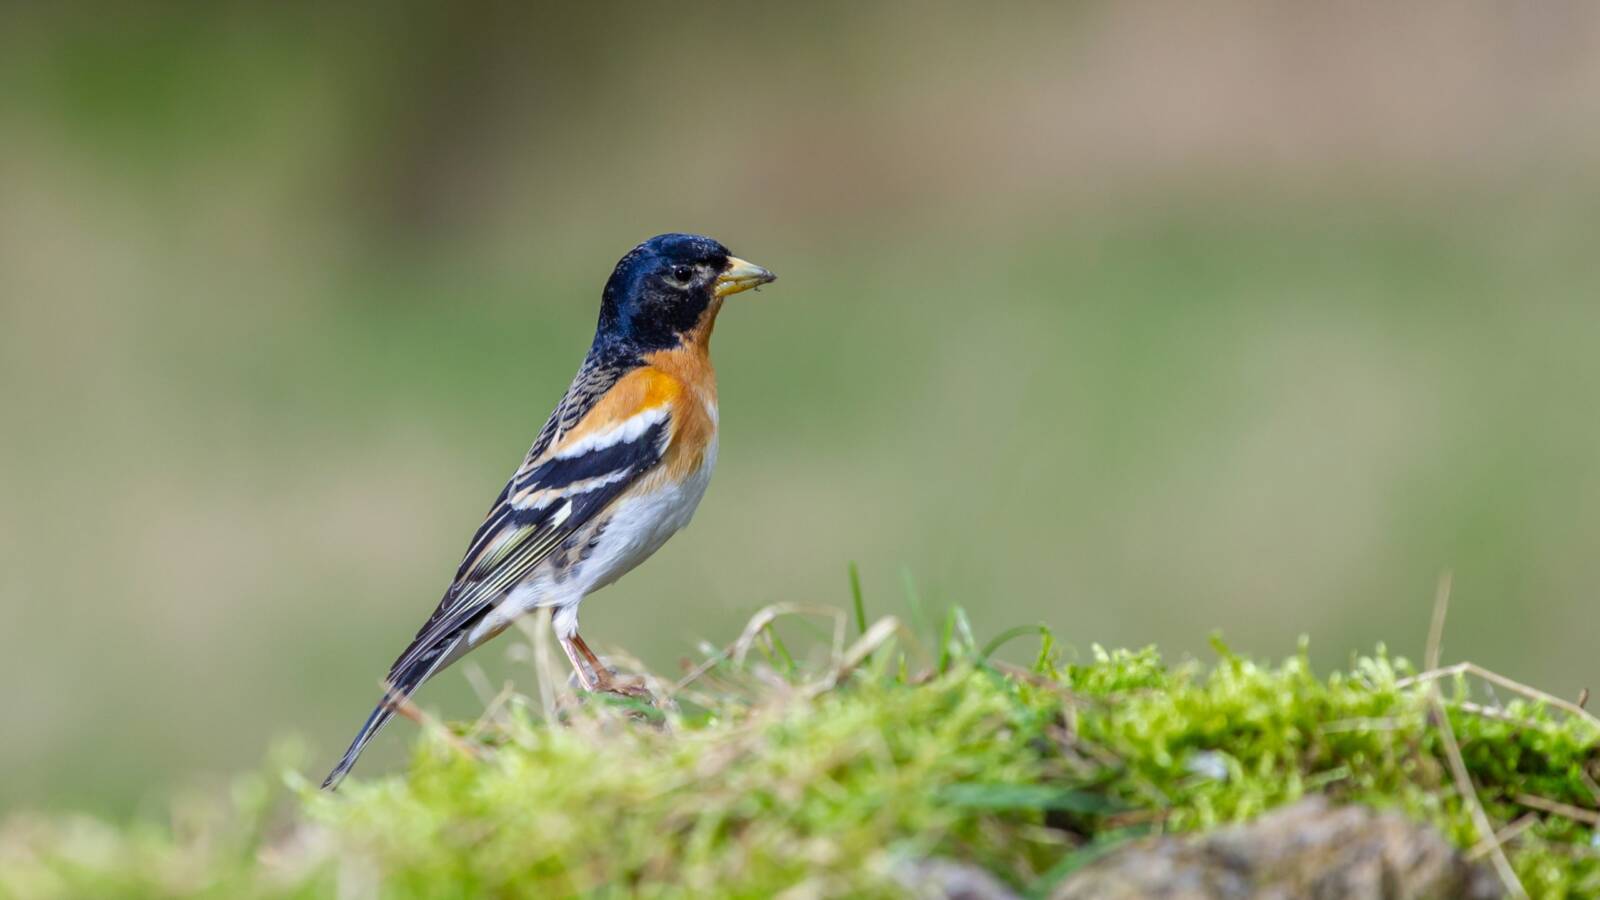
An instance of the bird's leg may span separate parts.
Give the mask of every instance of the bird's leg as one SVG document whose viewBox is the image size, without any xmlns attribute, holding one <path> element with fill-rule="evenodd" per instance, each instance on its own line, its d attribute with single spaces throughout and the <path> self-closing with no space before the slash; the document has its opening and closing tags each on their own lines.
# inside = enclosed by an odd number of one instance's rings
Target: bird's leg
<svg viewBox="0 0 1600 900">
<path fill-rule="evenodd" d="M 595 675 L 594 685 L 585 687 L 591 691 L 600 691 L 641 698 L 654 699 L 645 687 L 642 679 L 619 679 L 604 665 L 575 631 L 569 640 L 592 668 Z"/>
<path fill-rule="evenodd" d="M 602 670 L 600 666 L 595 666 L 596 677 L 591 677 L 587 670 L 583 661 L 579 658 L 578 651 L 574 644 L 580 643 L 575 633 L 572 638 L 560 638 L 559 643 L 573 668 L 580 685 L 587 691 L 592 692 L 598 689 L 597 676 Z M 585 645 L 582 654 L 590 660 L 594 658 Z"/>
</svg>

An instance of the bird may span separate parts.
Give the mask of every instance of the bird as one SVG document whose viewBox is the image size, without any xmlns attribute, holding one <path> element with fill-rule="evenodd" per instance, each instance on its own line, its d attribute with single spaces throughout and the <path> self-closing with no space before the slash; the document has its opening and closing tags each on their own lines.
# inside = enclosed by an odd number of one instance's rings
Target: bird
<svg viewBox="0 0 1600 900">
<path fill-rule="evenodd" d="M 717 383 L 708 350 L 712 332 L 725 298 L 775 281 L 773 272 L 737 257 L 718 241 L 694 234 L 665 233 L 646 240 L 621 257 L 603 288 L 594 339 L 580 368 L 472 538 L 454 576 L 435 609 L 387 672 L 384 694 L 322 786 L 335 790 L 377 732 L 424 682 L 531 611 L 549 608 L 554 632 L 581 686 L 589 692 L 638 693 L 638 686 L 624 682 L 606 668 L 578 634 L 578 606 L 586 596 L 616 581 L 649 557 L 689 522 L 706 489 L 718 455 Z"/>
</svg>

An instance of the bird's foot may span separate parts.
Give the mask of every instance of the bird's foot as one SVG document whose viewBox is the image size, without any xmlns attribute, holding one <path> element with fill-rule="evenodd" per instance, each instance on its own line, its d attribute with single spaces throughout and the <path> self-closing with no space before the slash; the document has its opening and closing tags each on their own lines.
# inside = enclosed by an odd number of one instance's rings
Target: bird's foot
<svg viewBox="0 0 1600 900">
<path fill-rule="evenodd" d="M 562 645 L 573 665 L 576 676 L 586 690 L 597 693 L 609 693 L 643 700 L 654 705 L 655 698 L 645 686 L 644 679 L 636 677 L 621 678 L 597 656 L 575 632 L 571 637 L 563 640 Z"/>
<path fill-rule="evenodd" d="M 596 672 L 592 689 L 594 692 L 609 693 L 643 700 L 653 703 L 655 698 L 645 685 L 644 679 L 639 677 L 621 677 L 611 670 L 602 667 Z"/>
</svg>

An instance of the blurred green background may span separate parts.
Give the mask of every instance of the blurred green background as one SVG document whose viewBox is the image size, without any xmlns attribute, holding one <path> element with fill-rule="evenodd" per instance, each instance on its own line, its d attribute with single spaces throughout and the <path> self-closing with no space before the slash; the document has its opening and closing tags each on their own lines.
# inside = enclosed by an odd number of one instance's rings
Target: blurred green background
<svg viewBox="0 0 1600 900">
<path fill-rule="evenodd" d="M 779 285 L 730 305 L 716 334 L 723 424 L 720 472 L 693 526 L 639 572 L 585 604 L 585 635 L 669 671 L 703 639 L 724 642 L 762 604 L 848 602 L 846 564 L 859 562 L 871 611 L 906 613 L 906 576 L 929 608 L 964 603 L 982 633 L 1042 619 L 1082 653 L 1094 642 L 1203 654 L 1212 628 L 1244 651 L 1283 656 L 1304 633 L 1324 668 L 1377 643 L 1420 656 L 1437 573 L 1457 573 L 1445 650 L 1569 696 L 1600 681 L 1593 643 L 1600 534 L 1600 12 L 1588 3 L 1437 4 L 1430 10 L 1296 4 L 741 5 L 595 4 L 580 9 L 461 4 L 178 6 L 165 13 L 10 4 L 0 16 L 0 781 L 0 805 L 131 811 L 174 787 L 255 764 L 275 735 L 302 733 L 329 764 L 376 697 L 376 681 L 440 594 L 473 528 L 585 353 L 602 281 L 624 250 L 661 230 L 703 231 L 782 275 Z M 428 709 L 464 718 L 481 708 L 460 666 L 420 695 Z M 473 657 L 489 681 L 532 678 L 506 638 Z M 381 737 L 362 771 L 391 767 L 409 738 L 404 724 Z"/>
</svg>

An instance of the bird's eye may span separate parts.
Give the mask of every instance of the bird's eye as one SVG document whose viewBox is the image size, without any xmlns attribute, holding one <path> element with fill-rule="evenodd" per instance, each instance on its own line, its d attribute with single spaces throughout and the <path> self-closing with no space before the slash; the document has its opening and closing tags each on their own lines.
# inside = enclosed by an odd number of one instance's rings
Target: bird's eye
<svg viewBox="0 0 1600 900">
<path fill-rule="evenodd" d="M 693 269 L 688 266 L 679 265 L 673 268 L 673 279 L 683 284 L 688 284 L 691 280 L 693 276 Z"/>
</svg>

